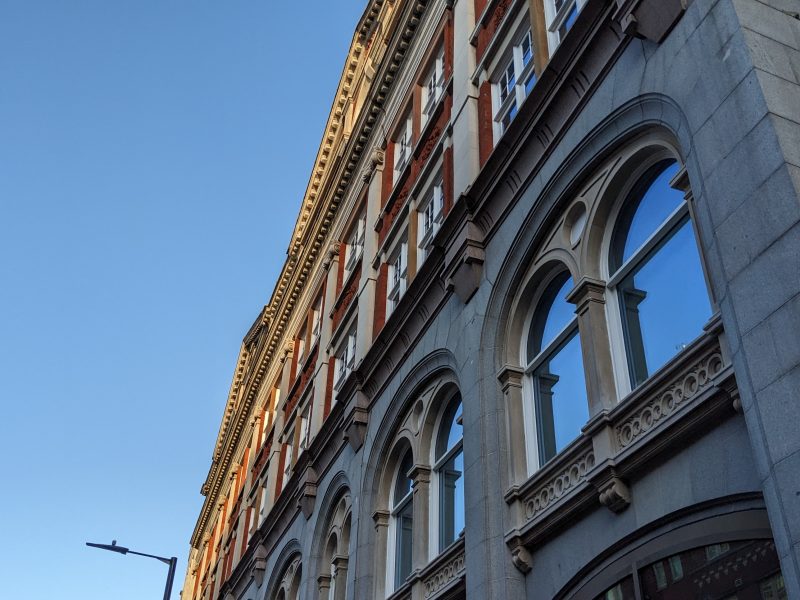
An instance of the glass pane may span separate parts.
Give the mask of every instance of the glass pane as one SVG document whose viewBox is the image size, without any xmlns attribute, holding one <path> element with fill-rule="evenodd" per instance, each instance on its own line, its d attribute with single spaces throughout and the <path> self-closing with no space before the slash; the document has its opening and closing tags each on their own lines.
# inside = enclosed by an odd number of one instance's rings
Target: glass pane
<svg viewBox="0 0 800 600">
<path fill-rule="evenodd" d="M 398 587 L 404 583 L 411 571 L 412 561 L 413 506 L 411 501 L 408 501 L 401 511 L 396 517 L 397 537 L 395 575 L 395 587 Z"/>
<path fill-rule="evenodd" d="M 650 600 L 680 600 L 691 599 L 714 600 L 744 599 L 771 600 L 785 600 L 787 596 L 773 540 L 734 541 L 728 544 L 696 548 L 665 559 L 639 570 L 639 574 L 643 598 Z"/>
<path fill-rule="evenodd" d="M 555 338 L 575 317 L 575 306 L 566 301 L 566 297 L 573 287 L 572 279 L 567 272 L 560 274 L 548 285 L 539 302 L 530 330 L 528 339 L 527 358 L 529 362 L 551 343 Z"/>
<path fill-rule="evenodd" d="M 408 476 L 409 471 L 413 468 L 413 458 L 410 448 L 404 456 L 398 468 L 394 494 L 394 503 L 395 508 L 411 491 L 412 487 L 412 481 Z"/>
<path fill-rule="evenodd" d="M 588 421 L 588 406 L 580 343 L 576 329 L 567 342 L 550 356 L 548 360 L 534 371 L 536 406 L 539 436 L 540 460 L 542 464 L 553 457 L 578 436 L 581 428 Z"/>
<path fill-rule="evenodd" d="M 595 600 L 636 600 L 633 578 L 629 576 L 617 584 L 598 596 L 597 596 Z"/>
<path fill-rule="evenodd" d="M 450 403 L 442 419 L 436 443 L 436 456 L 437 460 L 442 457 L 445 453 L 456 445 L 463 438 L 463 427 L 460 422 L 462 414 L 462 404 L 459 396 Z"/>
<path fill-rule="evenodd" d="M 700 334 L 711 313 L 710 303 L 691 224 L 687 216 L 682 225 L 659 247 L 628 276 L 618 286 L 632 384 L 635 388 Z"/>
<path fill-rule="evenodd" d="M 442 550 L 457 539 L 464 530 L 465 523 L 464 518 L 464 501 L 463 452 L 461 450 L 442 466 L 440 473 L 440 496 L 441 500 L 440 521 L 440 550 Z"/>
<path fill-rule="evenodd" d="M 615 271 L 627 261 L 631 256 L 683 202 L 683 193 L 670 187 L 669 182 L 678 171 L 678 164 L 674 161 L 666 166 L 660 165 L 648 176 L 643 179 L 643 187 L 634 192 L 634 200 L 621 212 L 613 237 L 612 244 L 611 271 Z"/>
</svg>

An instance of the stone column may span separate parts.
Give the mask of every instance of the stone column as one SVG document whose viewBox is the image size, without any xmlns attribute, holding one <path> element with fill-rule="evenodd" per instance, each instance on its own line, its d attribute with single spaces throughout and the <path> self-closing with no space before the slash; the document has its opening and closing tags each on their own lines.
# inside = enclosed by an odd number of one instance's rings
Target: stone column
<svg viewBox="0 0 800 600">
<path fill-rule="evenodd" d="M 425 466 L 416 464 L 409 475 L 413 482 L 412 486 L 413 518 L 412 570 L 418 571 L 424 568 L 428 562 L 429 527 L 430 519 L 430 495 L 431 469 Z M 412 599 L 424 598 L 424 587 L 420 585 L 413 588 Z"/>
<path fill-rule="evenodd" d="M 388 535 L 388 529 L 390 517 L 390 513 L 385 510 L 377 510 L 372 514 L 376 529 L 374 552 L 374 566 L 373 570 L 374 578 L 375 598 L 384 598 L 386 594 L 386 589 L 387 571 L 389 567 L 387 563 Z"/>
<path fill-rule="evenodd" d="M 375 148 L 370 156 L 369 167 L 362 175 L 362 179 L 368 186 L 366 205 L 366 217 L 361 276 L 359 284 L 355 364 L 357 366 L 372 344 L 373 334 L 373 313 L 375 309 L 375 296 L 378 272 L 372 265 L 378 250 L 378 237 L 375 228 L 381 209 L 381 192 L 385 155 L 383 149 Z"/>
<path fill-rule="evenodd" d="M 470 44 L 470 37 L 475 26 L 474 1 L 468 0 L 453 3 L 453 34 L 454 44 L 452 126 L 453 164 L 453 198 L 455 202 L 473 182 L 479 170 L 478 105 L 478 90 L 471 80 L 476 67 L 474 47 Z"/>
<path fill-rule="evenodd" d="M 525 431 L 525 416 L 523 390 L 523 383 L 524 372 L 521 367 L 507 366 L 498 375 L 505 403 L 506 415 L 506 434 L 509 460 L 508 465 L 509 470 L 508 477 L 512 485 L 520 485 L 528 478 L 528 470 Z"/>
<path fill-rule="evenodd" d="M 332 575 L 334 592 L 332 596 L 331 600 L 346 600 L 348 564 L 348 557 L 343 555 L 336 555 L 332 561 Z"/>
<path fill-rule="evenodd" d="M 314 438 L 321 427 L 325 416 L 325 407 L 328 390 L 328 377 L 330 365 L 330 359 L 334 353 L 334 349 L 329 347 L 332 335 L 332 320 L 329 316 L 336 299 L 337 276 L 339 266 L 340 246 L 339 242 L 330 244 L 323 265 L 326 275 L 323 305 L 323 310 L 321 315 L 320 334 L 317 362 L 317 370 L 314 376 L 314 394 L 310 427 L 310 440 Z"/>
</svg>

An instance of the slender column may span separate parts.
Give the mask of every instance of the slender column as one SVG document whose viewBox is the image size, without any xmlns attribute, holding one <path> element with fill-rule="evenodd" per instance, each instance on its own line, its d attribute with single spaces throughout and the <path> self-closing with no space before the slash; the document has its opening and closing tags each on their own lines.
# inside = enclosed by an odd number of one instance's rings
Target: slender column
<svg viewBox="0 0 800 600">
<path fill-rule="evenodd" d="M 547 25 L 544 9 L 544 0 L 529 0 L 529 4 L 531 28 L 532 39 L 534 48 L 534 66 L 537 77 L 542 73 L 549 60 L 549 49 Z"/>
<path fill-rule="evenodd" d="M 508 448 L 508 456 L 509 480 L 512 485 L 519 485 L 527 479 L 528 471 L 525 432 L 525 416 L 523 390 L 523 383 L 524 372 L 520 367 L 507 366 L 501 372 L 498 377 L 500 381 L 506 409 L 506 433 Z"/>
<path fill-rule="evenodd" d="M 328 387 L 328 376 L 330 365 L 330 359 L 334 353 L 334 348 L 329 348 L 332 335 L 332 320 L 329 315 L 336 299 L 337 276 L 339 267 L 340 243 L 334 243 L 329 246 L 323 268 L 326 272 L 326 279 L 323 304 L 323 313 L 320 317 L 321 321 L 319 346 L 317 362 L 317 370 L 314 377 L 314 395 L 310 431 L 310 436 L 312 440 L 321 427 L 325 417 L 326 399 L 329 392 Z"/>
<path fill-rule="evenodd" d="M 332 577 L 334 584 L 334 592 L 332 600 L 346 600 L 348 564 L 348 556 L 338 555 L 333 558 L 332 565 Z"/>
<path fill-rule="evenodd" d="M 412 569 L 422 569 L 427 564 L 428 560 L 429 516 L 431 468 L 416 464 L 409 475 L 412 480 L 413 524 Z"/>
<path fill-rule="evenodd" d="M 387 570 L 389 566 L 387 563 L 388 545 L 388 534 L 390 515 L 389 511 L 381 510 L 373 512 L 373 517 L 376 533 L 375 537 L 374 556 L 375 563 L 373 572 L 374 576 L 375 598 L 384 598 L 387 578 Z"/>
<path fill-rule="evenodd" d="M 375 225 L 381 212 L 381 191 L 385 158 L 385 152 L 377 147 L 372 153 L 368 169 L 362 175 L 362 179 L 368 186 L 366 205 L 366 219 L 361 276 L 359 284 L 357 328 L 356 339 L 355 362 L 357 366 L 372 344 L 373 332 L 373 315 L 375 308 L 376 283 L 378 274 L 372 264 L 378 249 L 378 236 L 375 230 Z"/>
<path fill-rule="evenodd" d="M 475 26 L 475 3 L 471 0 L 454 2 L 453 7 L 453 44 L 454 44 L 452 125 L 453 165 L 453 200 L 457 201 L 461 194 L 472 184 L 479 170 L 478 105 L 478 90 L 471 80 L 476 67 L 475 58 L 475 49 L 468 40 Z"/>
</svg>

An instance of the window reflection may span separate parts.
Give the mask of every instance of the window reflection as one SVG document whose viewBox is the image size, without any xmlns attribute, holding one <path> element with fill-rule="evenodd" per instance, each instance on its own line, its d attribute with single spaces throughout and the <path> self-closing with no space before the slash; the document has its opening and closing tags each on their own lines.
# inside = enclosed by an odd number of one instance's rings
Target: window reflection
<svg viewBox="0 0 800 600">
<path fill-rule="evenodd" d="M 393 508 L 392 512 L 395 528 L 395 588 L 401 586 L 411 572 L 412 562 L 413 528 L 413 514 L 412 481 L 408 474 L 413 467 L 413 458 L 410 448 L 404 456 L 398 469 L 393 497 Z"/>
<path fill-rule="evenodd" d="M 678 170 L 677 162 L 660 165 L 642 180 L 648 184 L 644 189 L 639 189 L 620 215 L 612 240 L 610 267 L 615 270 L 611 277 L 616 283 L 631 384 L 634 389 L 698 336 L 711 314 L 711 307 L 687 207 L 680 192 L 670 188 L 669 182 Z"/>
<path fill-rule="evenodd" d="M 565 298 L 574 286 L 571 277 L 565 272 L 555 277 L 546 288 L 533 319 L 528 339 L 528 355 L 533 384 L 540 462 L 544 463 L 554 456 L 579 435 L 581 427 L 588 421 L 588 405 L 577 321 L 573 307 Z"/>
<path fill-rule="evenodd" d="M 435 468 L 438 475 L 439 485 L 439 550 L 443 550 L 460 536 L 464 530 L 464 491 L 463 428 L 461 423 L 462 407 L 460 396 L 456 396 L 451 402 L 443 416 L 438 436 Z"/>
</svg>

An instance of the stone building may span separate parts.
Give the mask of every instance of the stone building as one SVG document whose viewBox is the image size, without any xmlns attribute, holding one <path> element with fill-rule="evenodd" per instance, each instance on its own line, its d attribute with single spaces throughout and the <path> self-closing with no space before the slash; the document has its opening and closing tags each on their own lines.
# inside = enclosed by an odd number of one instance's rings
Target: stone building
<svg viewBox="0 0 800 600">
<path fill-rule="evenodd" d="M 271 297 L 243 341 L 203 493 L 205 501 L 193 535 L 182 599 L 266 600 L 445 598 L 761 599 L 800 598 L 800 198 L 800 25 L 797 0 L 370 0 L 355 32 L 283 267 Z"/>
</svg>

